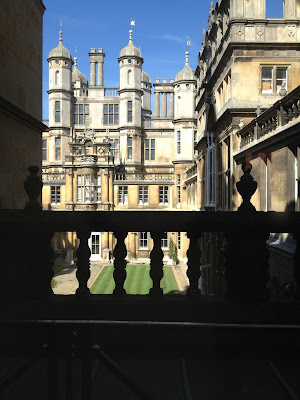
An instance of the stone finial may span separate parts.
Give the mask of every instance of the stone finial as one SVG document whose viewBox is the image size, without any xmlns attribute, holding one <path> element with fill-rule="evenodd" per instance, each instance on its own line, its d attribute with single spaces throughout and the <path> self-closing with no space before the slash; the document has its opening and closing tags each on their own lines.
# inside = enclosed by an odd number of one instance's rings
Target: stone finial
<svg viewBox="0 0 300 400">
<path fill-rule="evenodd" d="M 280 89 L 279 94 L 282 98 L 283 97 L 287 94 L 287 91 L 285 87 L 286 87 L 286 83 L 284 81 L 281 85 L 281 89 Z"/>
<path fill-rule="evenodd" d="M 185 65 L 188 66 L 189 66 L 189 53 L 187 50 L 185 53 Z"/>
<path fill-rule="evenodd" d="M 130 28 L 129 33 L 129 43 L 132 43 L 132 34 L 133 32 Z"/>
<path fill-rule="evenodd" d="M 245 125 L 242 118 L 240 120 L 239 126 L 240 130 L 244 128 Z"/>
<path fill-rule="evenodd" d="M 261 115 L 262 113 L 262 109 L 261 111 L 260 105 L 258 105 L 256 110 L 255 111 L 255 112 L 257 116 L 257 117 Z"/>
<path fill-rule="evenodd" d="M 42 207 L 40 203 L 39 203 L 37 199 L 41 192 L 43 184 L 41 179 L 37 174 L 39 170 L 39 166 L 29 166 L 27 170 L 31 173 L 30 174 L 24 182 L 24 187 L 25 191 L 29 198 L 29 201 L 25 207 L 25 210 L 30 211 L 41 211 Z"/>
<path fill-rule="evenodd" d="M 242 165 L 242 169 L 244 173 L 241 177 L 239 182 L 236 183 L 236 185 L 237 189 L 243 200 L 243 201 L 237 211 L 250 212 L 256 211 L 255 207 L 253 205 L 250 201 L 251 198 L 257 189 L 257 183 L 251 175 L 252 165 L 248 162 L 244 162 Z"/>
</svg>

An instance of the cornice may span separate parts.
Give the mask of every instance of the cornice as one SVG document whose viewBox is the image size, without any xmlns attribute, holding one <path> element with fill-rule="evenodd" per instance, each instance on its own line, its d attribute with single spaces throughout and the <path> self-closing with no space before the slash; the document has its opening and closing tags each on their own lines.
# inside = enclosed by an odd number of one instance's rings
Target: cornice
<svg viewBox="0 0 300 400">
<path fill-rule="evenodd" d="M 13 104 L 9 101 L 0 96 L 0 112 L 4 113 L 5 114 L 14 119 L 20 123 L 23 124 L 39 133 L 48 129 L 48 127 L 38 120 L 18 107 Z"/>
<path fill-rule="evenodd" d="M 41 13 L 43 15 L 46 9 L 46 8 L 41 0 L 33 0 L 33 1 L 36 5 L 38 9 Z"/>
</svg>

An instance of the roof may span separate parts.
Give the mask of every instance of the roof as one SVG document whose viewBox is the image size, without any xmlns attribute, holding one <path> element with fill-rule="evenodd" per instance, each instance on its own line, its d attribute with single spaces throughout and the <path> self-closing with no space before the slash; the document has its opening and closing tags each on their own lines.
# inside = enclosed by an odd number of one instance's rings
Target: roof
<svg viewBox="0 0 300 400">
<path fill-rule="evenodd" d="M 88 83 L 87 79 L 84 74 L 80 72 L 77 66 L 77 57 L 74 57 L 74 60 L 75 64 L 72 73 L 72 82 L 75 83 L 73 82 L 79 81 L 87 85 L 88 85 Z"/>
<path fill-rule="evenodd" d="M 141 53 L 140 49 L 139 49 L 133 45 L 132 36 L 132 30 L 130 30 L 129 33 L 129 41 L 128 45 L 121 50 L 120 53 L 119 57 L 128 56 L 132 56 L 141 58 Z"/>
<path fill-rule="evenodd" d="M 62 43 L 62 31 L 60 31 L 59 34 L 60 36 L 58 46 L 51 50 L 49 54 L 48 59 L 53 58 L 67 58 L 72 60 L 71 54 L 70 53 L 67 48 L 64 47 Z"/>
<path fill-rule="evenodd" d="M 195 81 L 196 79 L 194 72 L 194 70 L 192 70 L 189 64 L 189 60 L 188 58 L 189 52 L 186 52 L 185 55 L 186 55 L 186 59 L 184 68 L 180 71 L 177 74 L 175 78 L 175 82 L 186 80 L 187 81 L 191 81 L 191 80 Z"/>
<path fill-rule="evenodd" d="M 151 79 L 149 75 L 149 74 L 144 71 L 142 71 L 142 76 L 141 81 L 144 82 L 151 83 Z"/>
</svg>

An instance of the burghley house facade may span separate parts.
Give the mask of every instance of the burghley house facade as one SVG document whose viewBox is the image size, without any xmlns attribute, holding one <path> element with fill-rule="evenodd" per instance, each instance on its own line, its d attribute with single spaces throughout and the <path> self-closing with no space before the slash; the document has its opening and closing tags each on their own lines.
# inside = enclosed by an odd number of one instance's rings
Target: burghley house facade
<svg viewBox="0 0 300 400">
<path fill-rule="evenodd" d="M 186 209 L 186 192 L 183 186 L 186 168 L 193 165 L 197 118 L 195 114 L 196 78 L 189 64 L 188 51 L 183 59 L 184 68 L 172 79 L 158 79 L 152 84 L 149 76 L 143 69 L 143 60 L 141 52 L 133 43 L 132 34 L 130 29 L 128 45 L 121 50 L 118 59 L 120 74 L 119 88 L 105 88 L 103 77 L 105 54 L 102 48 L 92 48 L 89 54 L 90 64 L 90 81 L 78 70 L 77 57 L 72 58 L 70 53 L 63 45 L 61 31 L 58 45 L 49 53 L 49 130 L 43 134 L 43 208 L 50 210 L 106 210 L 110 212 L 121 210 L 167 210 Z M 148 232 L 128 233 L 126 243 L 129 259 L 148 259 L 152 246 L 152 241 Z M 113 235 L 109 233 L 93 232 L 90 239 L 91 259 L 108 259 L 115 244 Z M 170 238 L 175 242 L 179 258 L 185 258 L 187 237 L 182 233 L 166 233 L 162 241 L 162 248 L 167 251 Z M 56 233 L 55 250 L 72 248 L 76 248 L 77 240 L 74 233 Z M 151 110 L 151 93 L 154 88 L 155 101 L 154 114 Z"/>
</svg>

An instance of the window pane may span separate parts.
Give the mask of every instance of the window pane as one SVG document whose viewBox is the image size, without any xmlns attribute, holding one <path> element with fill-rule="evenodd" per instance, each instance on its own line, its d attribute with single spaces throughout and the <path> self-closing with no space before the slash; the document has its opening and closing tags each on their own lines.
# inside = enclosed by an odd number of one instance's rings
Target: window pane
<svg viewBox="0 0 300 400">
<path fill-rule="evenodd" d="M 113 113 L 113 104 L 109 104 L 109 113 Z"/>
<path fill-rule="evenodd" d="M 107 125 L 108 123 L 108 115 L 106 114 L 104 114 L 104 124 Z"/>
<path fill-rule="evenodd" d="M 286 79 L 287 71 L 286 69 L 277 69 L 277 79 Z"/>
<path fill-rule="evenodd" d="M 60 101 L 55 101 L 55 111 L 60 111 Z"/>
<path fill-rule="evenodd" d="M 111 114 L 109 114 L 109 125 L 113 125 L 113 115 Z"/>
<path fill-rule="evenodd" d="M 273 72 L 272 68 L 262 68 L 262 78 L 265 79 L 272 79 L 272 70 Z"/>
<path fill-rule="evenodd" d="M 87 103 L 85 106 L 85 114 L 88 114 L 89 112 L 89 106 Z"/>
<path fill-rule="evenodd" d="M 83 124 L 83 114 L 79 114 L 79 124 Z"/>
<path fill-rule="evenodd" d="M 104 104 L 104 113 L 108 113 L 108 104 Z"/>
<path fill-rule="evenodd" d="M 80 104 L 79 107 L 79 113 L 83 113 L 83 104 Z"/>
</svg>

